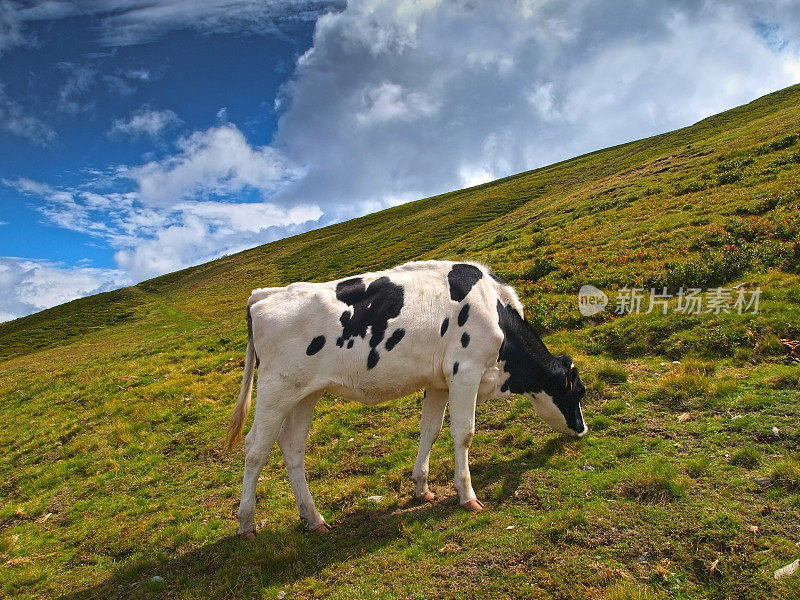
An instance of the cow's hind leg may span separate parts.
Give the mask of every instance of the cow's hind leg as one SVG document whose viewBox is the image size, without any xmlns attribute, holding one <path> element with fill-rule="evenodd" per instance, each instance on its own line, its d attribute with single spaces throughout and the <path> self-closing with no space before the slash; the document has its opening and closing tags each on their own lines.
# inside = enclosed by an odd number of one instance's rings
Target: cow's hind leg
<svg viewBox="0 0 800 600">
<path fill-rule="evenodd" d="M 482 503 L 476 498 L 471 482 L 471 477 L 469 468 L 468 451 L 474 435 L 475 425 L 475 408 L 480 374 L 473 383 L 468 372 L 459 371 L 458 377 L 452 381 L 449 394 L 450 412 L 450 426 L 455 448 L 455 465 L 454 484 L 459 496 L 460 505 L 470 511 L 480 511 L 483 507 Z"/>
<path fill-rule="evenodd" d="M 431 501 L 435 498 L 428 486 L 429 464 L 430 451 L 442 428 L 444 412 L 447 403 L 448 395 L 446 390 L 427 389 L 425 393 L 420 421 L 420 442 L 417 457 L 412 476 L 415 486 L 415 498 L 424 501 Z"/>
<path fill-rule="evenodd" d="M 320 396 L 320 392 L 316 392 L 302 399 L 286 418 L 278 436 L 278 441 L 299 511 L 300 517 L 306 521 L 309 530 L 321 532 L 328 530 L 328 525 L 318 511 L 308 487 L 305 471 L 304 461 L 306 450 L 307 437 L 310 429 L 315 406 Z"/>
<path fill-rule="evenodd" d="M 299 398 L 290 398 L 286 396 L 286 391 L 283 387 L 260 382 L 267 378 L 259 378 L 256 408 L 253 424 L 245 439 L 245 465 L 241 500 L 237 515 L 239 523 L 238 533 L 243 536 L 249 538 L 255 533 L 255 518 L 256 488 L 259 476 L 266 462 L 270 451 L 278 436 L 282 424 L 289 411 L 297 404 Z"/>
</svg>

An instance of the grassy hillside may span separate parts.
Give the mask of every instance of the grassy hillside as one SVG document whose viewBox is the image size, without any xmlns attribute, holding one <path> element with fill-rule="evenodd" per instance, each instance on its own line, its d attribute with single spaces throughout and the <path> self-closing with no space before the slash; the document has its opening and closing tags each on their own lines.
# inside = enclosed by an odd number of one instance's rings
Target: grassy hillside
<svg viewBox="0 0 800 600">
<path fill-rule="evenodd" d="M 414 202 L 0 325 L 0 598 L 273 598 L 277 597 L 394 598 L 800 598 L 800 575 L 775 581 L 772 571 L 800 557 L 800 405 L 800 365 L 787 363 L 781 339 L 800 340 L 800 86 L 794 86 L 681 130 L 604 150 L 470 189 Z M 307 461 L 312 492 L 334 530 L 324 538 L 303 532 L 278 450 L 271 455 L 258 491 L 257 520 L 265 520 L 254 543 L 233 537 L 243 461 L 242 452 L 221 453 L 224 429 L 240 381 L 245 342 L 243 308 L 252 287 L 334 278 L 419 258 L 475 259 L 487 262 L 519 290 L 531 320 L 542 330 L 552 351 L 572 353 L 588 387 L 584 411 L 591 431 L 583 440 L 569 441 L 548 431 L 522 397 L 481 406 L 471 457 L 474 486 L 488 510 L 477 516 L 459 510 L 452 487 L 452 445 L 446 426 L 431 455 L 431 478 L 437 501 L 420 507 L 410 499 L 421 393 L 373 409 L 324 397 L 317 408 Z M 762 290 L 759 313 L 677 314 L 674 300 L 668 313 L 580 316 L 575 296 L 582 284 L 594 284 L 614 299 L 618 287 L 743 287 Z"/>
</svg>

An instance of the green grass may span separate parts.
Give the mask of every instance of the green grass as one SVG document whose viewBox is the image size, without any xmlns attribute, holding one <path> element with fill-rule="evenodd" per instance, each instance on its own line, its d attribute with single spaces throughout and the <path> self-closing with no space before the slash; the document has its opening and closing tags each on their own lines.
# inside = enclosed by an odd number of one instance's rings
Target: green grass
<svg viewBox="0 0 800 600">
<path fill-rule="evenodd" d="M 800 596 L 799 576 L 775 582 L 772 572 L 798 557 L 800 500 L 798 366 L 786 364 L 780 338 L 800 339 L 800 198 L 798 150 L 800 87 L 792 87 L 678 131 L 615 147 L 481 186 L 423 200 L 246 251 L 118 291 L 79 300 L 0 326 L 0 596 L 19 598 L 274 598 L 283 590 L 287 597 L 380 598 L 787 598 Z M 324 396 L 317 409 L 308 451 L 308 476 L 320 510 L 336 528 L 326 537 L 307 535 L 300 524 L 278 451 L 271 455 L 258 490 L 257 521 L 265 520 L 259 536 L 251 543 L 234 537 L 243 453 L 221 453 L 225 427 L 240 381 L 245 343 L 243 309 L 251 288 L 339 277 L 419 258 L 483 260 L 518 289 L 529 317 L 554 351 L 572 354 L 587 388 L 584 413 L 591 430 L 584 439 L 569 441 L 550 432 L 521 397 L 481 405 L 471 455 L 473 482 L 488 511 L 476 516 L 459 510 L 452 486 L 453 450 L 447 427 L 431 453 L 431 484 L 438 501 L 421 507 L 410 501 L 421 393 L 373 409 Z M 618 287 L 761 286 L 759 314 L 658 314 L 580 316 L 576 291 L 588 282 L 613 295 Z"/>
</svg>

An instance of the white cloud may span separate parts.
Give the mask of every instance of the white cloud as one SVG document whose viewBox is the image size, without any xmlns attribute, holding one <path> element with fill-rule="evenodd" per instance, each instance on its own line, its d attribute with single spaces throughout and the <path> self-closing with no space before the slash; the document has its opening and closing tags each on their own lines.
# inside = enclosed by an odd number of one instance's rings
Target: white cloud
<svg viewBox="0 0 800 600">
<path fill-rule="evenodd" d="M 28 36 L 25 30 L 26 22 L 59 19 L 76 13 L 77 9 L 73 2 L 54 0 L 46 0 L 38 2 L 23 2 L 12 0 L 0 0 L 0 56 L 7 50 L 14 47 L 34 43 L 35 39 Z"/>
<path fill-rule="evenodd" d="M 129 79 L 136 80 L 144 82 L 150 81 L 152 77 L 152 74 L 150 70 L 142 68 L 136 69 L 130 69 L 125 72 L 125 76 Z"/>
<path fill-rule="evenodd" d="M 12 2 L 8 0 L 0 0 L 0 56 L 5 49 L 17 46 L 25 43 L 25 37 L 23 31 L 23 23 L 18 14 L 20 7 L 16 2 Z"/>
<path fill-rule="evenodd" d="M 298 201 L 285 206 L 269 201 L 276 191 L 302 172 L 290 166 L 274 148 L 251 146 L 235 126 L 227 124 L 180 139 L 176 153 L 164 159 L 133 167 L 119 167 L 111 173 L 96 173 L 93 180 L 72 188 L 59 188 L 25 178 L 1 181 L 21 194 L 39 198 L 38 212 L 50 223 L 100 239 L 114 249 L 116 263 L 131 280 L 137 281 L 203 262 L 299 232 L 322 217 L 322 210 L 312 203 Z M 128 187 L 131 191 L 107 192 Z"/>
<path fill-rule="evenodd" d="M 48 146 L 57 140 L 57 133 L 41 120 L 27 113 L 18 102 L 9 97 L 6 93 L 3 84 L 0 82 L 0 129 L 19 137 L 25 138 L 39 146 Z"/>
<path fill-rule="evenodd" d="M 254 233 L 276 226 L 285 226 L 318 220 L 323 215 L 318 207 L 300 205 L 286 209 L 267 203 L 256 203 L 234 204 L 223 202 L 206 202 L 183 203 L 174 208 L 186 215 L 198 217 L 221 233 L 228 235 L 234 235 L 245 232 Z"/>
<path fill-rule="evenodd" d="M 68 74 L 66 80 L 58 92 L 57 97 L 57 108 L 63 112 L 71 114 L 75 114 L 91 110 L 94 106 L 94 100 L 83 103 L 82 98 L 93 85 L 96 77 L 96 73 L 94 69 L 86 65 L 77 65 L 70 63 L 60 63 L 60 68 Z"/>
<path fill-rule="evenodd" d="M 0 297 L 0 321 L 9 320 L 85 296 L 110 290 L 130 283 L 129 275 L 117 269 L 102 269 L 83 266 L 79 267 L 68 267 L 48 261 L 31 260 L 11 257 L 0 257 L 0 287 L 4 292 Z"/>
<path fill-rule="evenodd" d="M 354 216 L 366 205 L 388 206 L 411 192 L 426 196 L 519 172 L 597 149 L 681 127 L 800 80 L 800 2 L 676 2 L 661 0 L 643 3 L 574 1 L 420 2 L 388 0 L 352 0 L 345 11 L 318 19 L 312 48 L 298 61 L 295 73 L 276 105 L 285 108 L 274 141 L 290 161 L 306 166 L 306 175 L 277 195 L 278 203 L 300 198 L 320 205 L 327 215 Z"/>
<path fill-rule="evenodd" d="M 178 125 L 182 122 L 172 110 L 154 110 L 144 106 L 133 113 L 126 119 L 115 119 L 109 132 L 110 135 L 127 136 L 135 138 L 145 136 L 152 138 L 158 138 L 165 130 Z"/>
<path fill-rule="evenodd" d="M 103 81 L 107 84 L 108 89 L 123 96 L 127 96 L 133 94 L 137 89 L 137 85 L 150 82 L 156 77 L 150 70 L 140 68 L 136 69 L 119 70 L 114 74 L 106 74 L 102 76 Z"/>
<path fill-rule="evenodd" d="M 132 276 L 134 280 L 140 280 L 208 261 L 229 254 L 299 232 L 299 225 L 318 219 L 322 214 L 317 206 L 298 206 L 287 209 L 264 203 L 236 204 L 217 202 L 193 202 L 176 206 L 176 212 L 169 218 L 169 225 L 157 229 L 151 237 L 136 239 L 134 244 L 130 244 L 115 253 L 115 259 L 119 267 Z"/>
<path fill-rule="evenodd" d="M 320 13 L 343 8 L 344 0 L 271 0 L 267 2 L 259 0 L 207 0 L 200 2 L 193 0 L 162 0 L 156 3 L 149 0 L 106 0 L 93 4 L 90 11 L 103 15 L 100 22 L 100 42 L 111 47 L 145 43 L 158 38 L 170 30 L 183 29 L 193 29 L 206 33 L 248 33 L 282 35 L 282 29 L 291 27 L 292 22 L 314 20 Z"/>
<path fill-rule="evenodd" d="M 26 30 L 26 24 L 80 15 L 97 17 L 99 42 L 107 46 L 125 46 L 145 43 L 156 40 L 171 30 L 192 29 L 204 33 L 242 33 L 284 35 L 283 31 L 299 21 L 312 21 L 325 12 L 344 9 L 344 0 L 223 0 L 161 0 L 157 3 L 150 0 L 43 0 L 28 2 L 0 0 L 0 55 L 7 49 L 31 43 L 33 39 Z"/>
<path fill-rule="evenodd" d="M 23 194 L 36 196 L 45 203 L 37 207 L 41 215 L 52 224 L 88 235 L 100 240 L 115 250 L 115 261 L 128 280 L 138 281 L 197 264 L 301 232 L 320 219 L 323 213 L 319 207 L 306 203 L 285 207 L 266 202 L 237 203 L 233 201 L 187 200 L 167 205 L 149 205 L 140 201 L 137 192 L 119 193 L 104 193 L 75 189 L 57 189 L 45 184 L 22 179 L 1 182 Z"/>
<path fill-rule="evenodd" d="M 196 196 L 230 194 L 250 188 L 256 190 L 266 198 L 289 181 L 300 176 L 301 170 L 291 165 L 277 150 L 267 146 L 254 148 L 248 143 L 239 129 L 229 123 L 200 132 L 196 132 L 179 142 L 179 152 L 161 161 L 153 161 L 139 167 L 131 168 L 121 174 L 137 183 L 140 199 L 143 203 L 165 206 Z"/>
<path fill-rule="evenodd" d="M 429 117 L 437 111 L 438 106 L 430 100 L 425 92 L 407 92 L 399 85 L 386 82 L 366 91 L 362 100 L 362 108 L 355 117 L 360 123 L 368 125 L 398 120 L 403 121 L 411 121 L 419 117 Z"/>
</svg>

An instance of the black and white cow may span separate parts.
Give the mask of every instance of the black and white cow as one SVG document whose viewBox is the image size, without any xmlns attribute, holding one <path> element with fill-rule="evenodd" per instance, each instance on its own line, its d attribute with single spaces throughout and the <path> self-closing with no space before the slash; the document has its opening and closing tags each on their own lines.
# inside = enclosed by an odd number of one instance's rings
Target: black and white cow
<svg viewBox="0 0 800 600">
<path fill-rule="evenodd" d="M 462 506 L 475 512 L 483 507 L 472 489 L 467 452 L 474 434 L 475 406 L 489 398 L 523 394 L 531 399 L 537 413 L 555 430 L 578 438 L 587 432 L 579 404 L 585 389 L 569 356 L 553 356 L 522 316 L 523 308 L 513 288 L 503 283 L 481 264 L 430 261 L 406 263 L 393 269 L 325 283 L 295 283 L 286 287 L 256 289 L 248 301 L 248 339 L 242 387 L 228 427 L 227 442 L 229 449 L 239 441 L 250 408 L 254 370 L 258 368 L 257 404 L 253 424 L 245 439 L 245 467 L 241 502 L 238 513 L 240 535 L 253 536 L 256 483 L 277 438 L 301 515 L 311 530 L 324 531 L 328 526 L 316 508 L 305 478 L 304 460 L 307 438 L 316 402 L 325 389 L 347 399 L 372 405 L 426 388 L 420 423 L 420 445 L 413 473 L 416 498 L 426 501 L 434 500 L 427 483 L 430 448 L 441 430 L 446 403 L 450 403 L 450 427 L 455 445 L 455 486 Z"/>
</svg>

